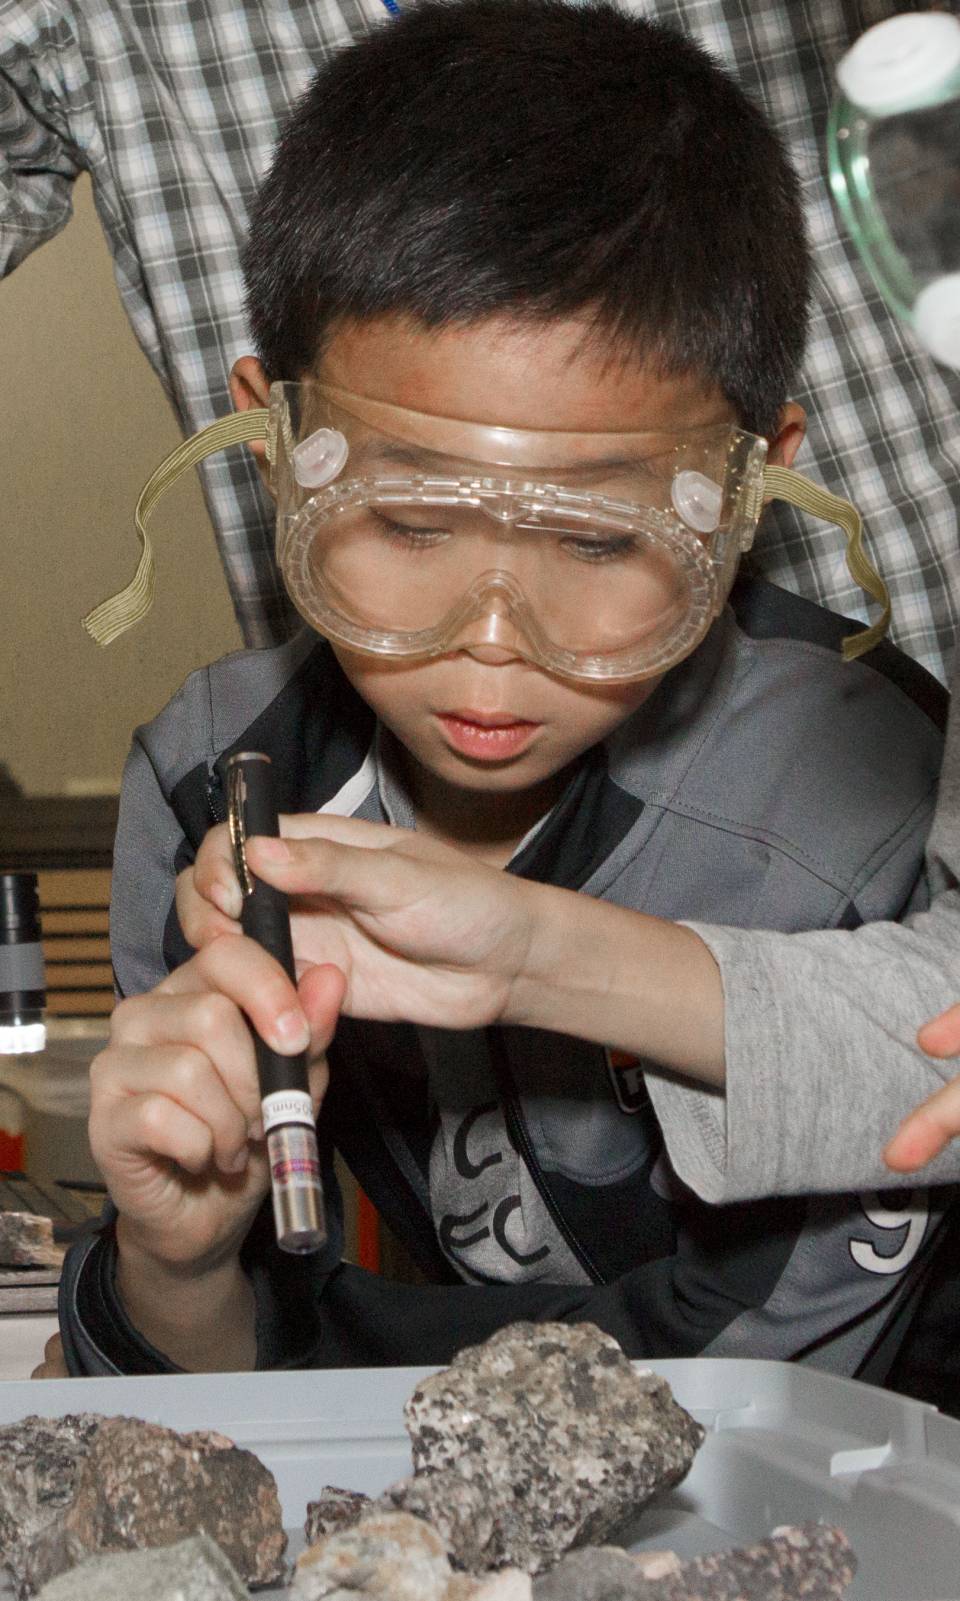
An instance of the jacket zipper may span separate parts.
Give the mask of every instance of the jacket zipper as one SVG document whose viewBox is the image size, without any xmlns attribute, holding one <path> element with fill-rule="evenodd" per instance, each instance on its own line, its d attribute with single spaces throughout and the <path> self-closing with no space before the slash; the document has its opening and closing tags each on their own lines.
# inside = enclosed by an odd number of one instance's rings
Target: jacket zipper
<svg viewBox="0 0 960 1601">
<path fill-rule="evenodd" d="M 221 795 L 221 786 L 218 774 L 215 769 L 210 771 L 206 784 L 205 793 L 208 809 L 214 822 L 218 824 L 226 821 L 226 811 L 222 808 Z"/>
<path fill-rule="evenodd" d="M 500 1030 L 490 1026 L 485 1031 L 502 1104 L 509 1138 L 524 1163 L 551 1218 L 568 1247 L 594 1283 L 605 1285 L 608 1280 L 566 1220 L 549 1188 L 537 1158 L 523 1119 L 519 1098 Z"/>
</svg>

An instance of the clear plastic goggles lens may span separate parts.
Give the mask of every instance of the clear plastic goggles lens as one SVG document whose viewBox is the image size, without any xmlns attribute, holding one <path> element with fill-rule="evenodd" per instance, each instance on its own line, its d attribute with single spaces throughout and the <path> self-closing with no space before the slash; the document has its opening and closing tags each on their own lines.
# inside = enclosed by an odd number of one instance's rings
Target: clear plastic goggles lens
<svg viewBox="0 0 960 1601">
<path fill-rule="evenodd" d="M 744 468 L 753 444 L 761 446 L 756 470 L 762 471 L 762 443 L 729 429 L 711 430 L 709 438 L 683 440 L 683 451 L 665 436 L 650 436 L 643 459 L 632 458 L 626 442 L 648 436 L 610 436 L 627 454 L 586 457 L 579 435 L 580 459 L 563 466 L 563 478 L 582 481 L 583 489 L 537 476 L 478 470 L 477 459 L 440 457 L 450 474 L 386 472 L 391 458 L 402 468 L 428 453 L 422 445 L 399 441 L 330 405 L 300 422 L 336 429 L 345 439 L 343 475 L 311 493 L 289 466 L 299 436 L 288 426 L 286 446 L 278 426 L 281 494 L 277 552 L 287 586 L 301 613 L 321 632 L 357 649 L 392 656 L 425 657 L 458 647 L 476 617 L 494 612 L 514 629 L 521 652 L 551 671 L 588 679 L 639 678 L 665 669 L 697 644 L 725 599 L 744 525 L 730 496 L 730 460 Z M 499 453 L 533 448 L 519 431 L 481 430 L 511 436 Z M 476 426 L 437 419 L 443 427 L 477 432 Z M 689 522 L 678 514 L 689 503 Z"/>
</svg>

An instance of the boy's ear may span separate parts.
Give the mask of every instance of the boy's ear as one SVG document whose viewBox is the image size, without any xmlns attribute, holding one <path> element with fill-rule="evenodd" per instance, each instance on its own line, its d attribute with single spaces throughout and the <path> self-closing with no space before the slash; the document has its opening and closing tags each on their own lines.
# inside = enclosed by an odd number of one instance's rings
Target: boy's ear
<svg viewBox="0 0 960 1601">
<path fill-rule="evenodd" d="M 797 402 L 788 402 L 781 410 L 778 420 L 777 431 L 768 438 L 768 463 L 790 468 L 806 435 L 806 415 L 804 410 Z"/>
<path fill-rule="evenodd" d="M 259 360 L 253 356 L 243 356 L 235 362 L 229 377 L 229 387 L 234 409 L 239 412 L 268 406 L 270 382 Z M 248 447 L 255 458 L 262 477 L 267 481 L 266 441 L 250 441 Z"/>
</svg>

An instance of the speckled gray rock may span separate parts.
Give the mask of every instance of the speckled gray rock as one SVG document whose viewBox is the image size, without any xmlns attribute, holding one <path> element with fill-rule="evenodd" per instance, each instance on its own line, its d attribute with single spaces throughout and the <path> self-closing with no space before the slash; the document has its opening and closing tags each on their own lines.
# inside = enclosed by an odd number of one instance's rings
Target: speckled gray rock
<svg viewBox="0 0 960 1601">
<path fill-rule="evenodd" d="M 298 1601 L 357 1601 L 358 1594 L 379 1601 L 443 1601 L 452 1572 L 444 1544 L 434 1529 L 406 1513 L 380 1512 L 366 1516 L 350 1528 L 324 1537 L 298 1558 L 290 1595 Z"/>
<path fill-rule="evenodd" d="M 17 1595 L 23 1596 L 29 1593 L 22 1580 L 29 1552 L 48 1527 L 58 1521 L 73 1500 L 79 1468 L 103 1419 L 98 1414 L 78 1413 L 55 1419 L 30 1416 L 17 1423 L 0 1427 L 0 1565 L 8 1570 Z"/>
<path fill-rule="evenodd" d="M 347 1528 L 358 1522 L 373 1505 L 372 1499 L 362 1493 L 327 1485 L 321 1489 L 316 1499 L 307 1503 L 304 1532 L 307 1545 L 313 1545 L 322 1538 L 343 1528 Z"/>
<path fill-rule="evenodd" d="M 384 1499 L 429 1521 L 441 1534 L 458 1563 L 472 1572 L 511 1565 L 535 1574 L 555 1562 L 571 1546 L 601 1540 L 658 1491 L 683 1479 L 705 1432 L 674 1400 L 666 1381 L 649 1372 L 635 1371 L 615 1341 L 590 1324 L 520 1324 L 505 1327 L 483 1344 L 461 1351 L 449 1368 L 419 1384 L 404 1407 L 413 1451 L 415 1476 L 389 1488 Z"/>
<path fill-rule="evenodd" d="M 64 1248 L 54 1242 L 52 1222 L 49 1218 L 28 1213 L 0 1211 L 0 1267 L 36 1266 L 60 1267 L 64 1256 Z"/>
<path fill-rule="evenodd" d="M 38 1594 L 37 1601 L 249 1601 L 249 1591 L 223 1552 L 208 1536 L 203 1534 L 161 1549 L 130 1552 L 93 1558 L 52 1580 Z"/>
<path fill-rule="evenodd" d="M 168 1545 L 205 1530 L 229 1556 L 247 1584 L 268 1584 L 282 1577 L 286 1541 L 274 1479 L 258 1458 L 219 1435 L 203 1431 L 186 1435 L 134 1419 L 86 1414 L 58 1421 L 31 1419 L 0 1431 L 0 1460 L 14 1462 L 13 1487 L 6 1472 L 0 1497 L 0 1556 L 12 1575 L 16 1595 L 25 1599 L 49 1580 L 95 1554 Z"/>
<path fill-rule="evenodd" d="M 551 1572 L 535 1580 L 532 1601 L 838 1601 L 856 1572 L 856 1560 L 842 1530 L 814 1524 L 779 1530 L 769 1538 L 753 1545 L 717 1553 L 679 1564 L 675 1571 L 658 1578 L 644 1577 L 642 1568 L 629 1553 L 607 1550 L 585 1549 L 570 1553 Z"/>
</svg>

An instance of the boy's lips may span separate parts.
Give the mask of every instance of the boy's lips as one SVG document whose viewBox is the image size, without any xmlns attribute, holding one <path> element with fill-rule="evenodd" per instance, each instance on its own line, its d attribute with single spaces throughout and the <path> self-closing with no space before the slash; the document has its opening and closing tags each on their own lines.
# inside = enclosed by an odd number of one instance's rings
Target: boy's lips
<svg viewBox="0 0 960 1601">
<path fill-rule="evenodd" d="M 520 753 L 532 740 L 541 724 L 506 713 L 490 713 L 469 708 L 437 713 L 438 720 L 450 744 L 460 753 L 475 759 L 492 761 L 505 759 Z"/>
</svg>

